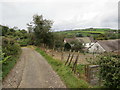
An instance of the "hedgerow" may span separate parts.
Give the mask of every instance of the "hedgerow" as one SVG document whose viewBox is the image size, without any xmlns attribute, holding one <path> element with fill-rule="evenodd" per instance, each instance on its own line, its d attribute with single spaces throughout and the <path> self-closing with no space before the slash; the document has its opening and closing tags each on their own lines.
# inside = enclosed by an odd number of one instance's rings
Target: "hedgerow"
<svg viewBox="0 0 120 90">
<path fill-rule="evenodd" d="M 112 54 L 108 55 L 109 54 L 102 56 L 98 62 L 98 63 L 100 66 L 100 76 L 101 76 L 103 80 L 103 84 L 107 87 L 112 88 L 120 88 L 120 56 L 116 55 L 110 55 Z"/>
</svg>

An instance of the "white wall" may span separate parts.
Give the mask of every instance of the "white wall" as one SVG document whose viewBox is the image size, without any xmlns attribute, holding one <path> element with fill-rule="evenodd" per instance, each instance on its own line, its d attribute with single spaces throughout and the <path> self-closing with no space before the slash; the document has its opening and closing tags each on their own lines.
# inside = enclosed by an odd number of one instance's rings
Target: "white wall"
<svg viewBox="0 0 120 90">
<path fill-rule="evenodd" d="M 106 52 L 105 51 L 101 46 L 100 44 L 96 42 L 95 44 L 88 49 L 88 52 L 93 53 L 93 52 L 98 53 Z"/>
<path fill-rule="evenodd" d="M 89 47 L 95 43 L 87 43 L 83 45 L 88 48 Z"/>
</svg>

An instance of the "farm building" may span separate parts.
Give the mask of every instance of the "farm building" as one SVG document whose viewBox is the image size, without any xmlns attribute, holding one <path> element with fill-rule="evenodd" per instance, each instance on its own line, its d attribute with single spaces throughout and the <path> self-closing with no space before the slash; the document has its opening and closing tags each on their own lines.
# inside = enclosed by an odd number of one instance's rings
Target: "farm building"
<svg viewBox="0 0 120 90">
<path fill-rule="evenodd" d="M 64 39 L 64 43 L 69 43 L 76 40 L 84 44 L 82 45 L 87 48 L 94 44 L 94 42 L 93 38 L 89 37 L 77 37 L 73 38 L 66 38 Z"/>
<path fill-rule="evenodd" d="M 69 44 L 71 48 L 73 46 L 75 45 L 71 44 L 72 41 L 76 41 L 76 38 L 65 38 L 64 41 L 65 44 Z"/>
<path fill-rule="evenodd" d="M 119 49 L 120 45 L 120 39 L 117 39 L 113 40 L 102 40 L 98 41 L 92 45 L 88 48 L 88 52 L 93 53 L 93 52 L 96 53 L 111 52 L 116 52 L 120 51 L 120 47 Z"/>
<path fill-rule="evenodd" d="M 77 39 L 73 38 L 65 38 L 64 41 L 64 43 L 69 43 Z"/>
<path fill-rule="evenodd" d="M 76 38 L 79 42 L 83 43 L 84 47 L 88 47 L 87 48 L 94 44 L 94 42 L 93 38 L 89 37 L 76 37 Z"/>
</svg>

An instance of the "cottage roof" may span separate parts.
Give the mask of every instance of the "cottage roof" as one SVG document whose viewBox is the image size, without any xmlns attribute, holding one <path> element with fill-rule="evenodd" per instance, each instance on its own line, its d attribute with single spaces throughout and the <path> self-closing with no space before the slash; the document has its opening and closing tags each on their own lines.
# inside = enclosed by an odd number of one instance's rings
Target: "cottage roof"
<svg viewBox="0 0 120 90">
<path fill-rule="evenodd" d="M 76 40 L 75 38 L 65 38 L 64 41 L 67 41 L 65 42 L 69 43 Z"/>
<path fill-rule="evenodd" d="M 76 37 L 76 39 L 83 43 L 89 43 L 93 42 L 93 41 L 91 37 Z"/>
<path fill-rule="evenodd" d="M 108 52 L 113 51 L 120 51 L 120 39 L 117 39 L 113 40 L 101 40 L 97 42 Z"/>
</svg>

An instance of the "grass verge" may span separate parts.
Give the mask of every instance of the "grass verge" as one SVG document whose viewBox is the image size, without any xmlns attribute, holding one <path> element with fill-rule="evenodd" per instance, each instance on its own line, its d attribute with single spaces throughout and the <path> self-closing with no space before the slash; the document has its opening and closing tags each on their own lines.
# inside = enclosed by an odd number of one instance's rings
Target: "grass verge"
<svg viewBox="0 0 120 90">
<path fill-rule="evenodd" d="M 75 76 L 71 71 L 72 70 L 68 67 L 64 65 L 64 63 L 58 60 L 54 59 L 50 56 L 48 55 L 43 51 L 39 48 L 34 49 L 41 54 L 48 62 L 57 73 L 60 77 L 63 82 L 64 80 L 64 82 L 68 89 L 69 88 L 89 88 L 90 87 L 88 83 L 86 81 L 79 79 L 76 77 Z"/>
<path fill-rule="evenodd" d="M 4 79 L 11 70 L 15 65 L 17 61 L 18 60 L 21 53 L 21 50 L 18 55 L 14 55 L 9 58 L 9 60 L 8 60 L 4 63 L 2 63 L 2 78 Z"/>
</svg>

